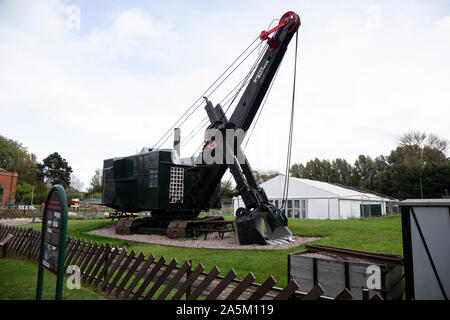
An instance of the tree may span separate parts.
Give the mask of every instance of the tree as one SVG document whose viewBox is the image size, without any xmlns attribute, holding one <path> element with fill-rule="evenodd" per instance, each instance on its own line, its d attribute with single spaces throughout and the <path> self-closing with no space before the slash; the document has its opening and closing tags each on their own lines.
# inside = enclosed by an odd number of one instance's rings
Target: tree
<svg viewBox="0 0 450 320">
<path fill-rule="evenodd" d="M 16 172 L 18 173 L 18 186 L 27 184 L 35 187 L 34 196 L 34 203 L 40 203 L 44 201 L 50 189 L 45 185 L 43 177 L 39 168 L 36 156 L 28 151 L 20 142 L 9 139 L 0 135 L 0 167 L 6 170 Z M 31 195 L 28 192 L 26 196 L 20 194 L 20 188 L 19 186 L 18 202 L 21 196 L 26 198 Z"/>
<path fill-rule="evenodd" d="M 16 193 L 15 195 L 16 203 L 27 204 L 31 204 L 31 200 L 33 197 L 33 192 L 34 186 L 24 182 L 25 183 L 18 184 L 16 187 Z"/>
<path fill-rule="evenodd" d="M 38 165 L 43 177 L 48 185 L 52 185 L 59 184 L 66 188 L 70 185 L 70 181 L 72 170 L 67 161 L 63 158 L 56 152 L 54 152 L 44 159 L 42 163 Z"/>
<path fill-rule="evenodd" d="M 72 174 L 70 180 L 70 188 L 74 189 L 75 190 L 80 192 L 83 188 L 84 185 L 78 177 L 74 174 Z"/>
<path fill-rule="evenodd" d="M 353 184 L 354 186 L 372 190 L 374 189 L 374 182 L 377 175 L 377 169 L 376 162 L 369 156 L 359 155 L 358 159 L 355 162 L 353 170 Z"/>
<path fill-rule="evenodd" d="M 399 140 L 396 149 L 392 150 L 389 156 L 380 155 L 374 159 L 366 155 L 359 155 L 353 166 L 345 160 L 339 158 L 332 161 L 315 159 L 308 161 L 306 165 L 294 163 L 290 170 L 291 176 L 296 177 L 341 184 L 370 190 L 392 196 L 399 199 L 427 197 L 438 197 L 446 196 L 450 190 L 450 160 L 445 156 L 449 144 L 448 140 L 439 137 L 431 133 L 427 134 L 419 131 L 412 131 L 403 135 Z"/>
<path fill-rule="evenodd" d="M 417 198 L 421 198 L 421 187 L 420 178 L 422 174 L 420 168 L 414 168 L 406 166 L 402 164 L 396 164 L 389 168 L 383 175 L 380 187 L 383 194 L 387 194 L 396 198 L 400 199 Z"/>
<path fill-rule="evenodd" d="M 267 171 L 261 170 L 254 170 L 254 173 L 257 183 L 260 184 L 277 176 L 281 174 L 279 171 L 275 170 L 265 170 Z"/>
<path fill-rule="evenodd" d="M 346 160 L 342 159 L 336 159 L 331 162 L 328 160 L 320 160 L 316 158 L 316 159 L 307 162 L 305 166 L 302 164 L 292 164 L 290 171 L 292 177 L 316 180 L 325 182 L 338 183 L 347 185 L 351 185 L 352 170 L 352 166 Z"/>
<path fill-rule="evenodd" d="M 411 167 L 422 167 L 427 163 L 446 161 L 446 151 L 449 144 L 448 140 L 438 137 L 432 133 L 427 134 L 423 132 L 415 131 L 410 131 L 402 136 L 399 140 L 399 144 L 397 148 L 391 152 L 389 159 L 390 164 L 402 164 Z"/>
<path fill-rule="evenodd" d="M 382 178 L 385 173 L 390 167 L 386 157 L 384 156 L 379 156 L 375 158 L 375 163 L 376 173 L 374 177 L 373 186 L 372 185 L 374 191 L 381 192 L 381 182 Z"/>
<path fill-rule="evenodd" d="M 90 186 L 88 190 L 88 195 L 92 197 L 101 197 L 102 190 L 103 190 L 102 186 L 103 180 L 102 172 L 103 171 L 98 168 L 97 168 L 94 175 L 91 179 L 90 182 Z"/>
<path fill-rule="evenodd" d="M 304 178 L 304 172 L 305 168 L 303 164 L 294 163 L 291 167 L 290 170 L 290 176 L 297 178 Z"/>
<path fill-rule="evenodd" d="M 73 174 L 71 174 L 70 184 L 68 188 L 66 190 L 67 199 L 78 199 L 83 197 L 83 191 L 82 193 L 83 184 L 77 176 Z"/>
<path fill-rule="evenodd" d="M 222 181 L 221 183 L 220 194 L 222 198 L 232 198 L 237 191 L 235 187 L 233 185 L 230 179 L 226 182 Z"/>
<path fill-rule="evenodd" d="M 337 158 L 331 162 L 331 174 L 330 181 L 334 183 L 337 183 L 345 185 L 352 185 L 352 167 L 350 163 L 349 163 L 344 159 Z"/>
<path fill-rule="evenodd" d="M 320 160 L 316 158 L 307 162 L 302 171 L 301 178 L 309 179 L 314 180 L 326 182 L 331 182 L 331 162 L 328 160 Z M 297 167 L 300 168 L 302 167 Z"/>
<path fill-rule="evenodd" d="M 18 173 L 18 184 L 23 183 L 27 183 L 33 185 L 37 185 L 39 181 L 39 172 L 37 166 L 36 155 L 28 152 L 27 148 L 23 147 L 21 143 L 4 137 L 0 135 L 0 168 Z"/>
<path fill-rule="evenodd" d="M 377 184 L 376 188 L 381 192 L 395 197 L 400 199 L 413 198 L 439 198 L 445 196 L 450 188 L 450 161 L 446 157 L 446 151 L 448 147 L 448 140 L 438 137 L 432 133 L 428 134 L 417 131 L 411 131 L 400 138 L 399 143 L 396 149 L 391 151 L 389 157 L 385 158 L 384 170 L 377 180 Z"/>
<path fill-rule="evenodd" d="M 435 198 L 448 197 L 448 193 L 450 192 L 450 161 L 446 161 L 444 162 L 435 162 L 426 164 L 423 170 L 423 187 L 422 185 L 423 193 L 425 198 Z"/>
</svg>

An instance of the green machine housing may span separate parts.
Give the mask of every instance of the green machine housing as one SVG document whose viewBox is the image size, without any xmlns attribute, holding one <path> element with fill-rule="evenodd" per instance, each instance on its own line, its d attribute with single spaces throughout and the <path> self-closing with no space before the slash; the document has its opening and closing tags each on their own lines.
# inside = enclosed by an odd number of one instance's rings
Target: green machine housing
<svg viewBox="0 0 450 320">
<path fill-rule="evenodd" d="M 217 185 L 208 201 L 199 201 L 195 191 L 201 172 L 202 168 L 193 164 L 184 164 L 180 161 L 174 161 L 173 150 L 169 149 L 161 149 L 155 150 L 147 149 L 138 154 L 125 157 L 120 157 L 104 160 L 103 175 L 103 188 L 102 201 L 105 205 L 114 209 L 119 212 L 134 213 L 145 211 L 151 211 L 152 215 L 159 214 L 170 220 L 182 218 L 190 218 L 198 216 L 200 212 L 215 208 L 220 208 L 220 184 Z"/>
</svg>

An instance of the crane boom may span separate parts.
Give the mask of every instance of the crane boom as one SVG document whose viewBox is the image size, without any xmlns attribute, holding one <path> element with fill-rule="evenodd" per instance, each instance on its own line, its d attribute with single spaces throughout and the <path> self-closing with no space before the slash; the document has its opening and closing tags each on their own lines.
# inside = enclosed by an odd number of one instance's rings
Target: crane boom
<svg viewBox="0 0 450 320">
<path fill-rule="evenodd" d="M 268 38 L 267 33 L 261 32 L 270 43 L 268 49 L 260 61 L 250 81 L 229 120 L 227 120 L 220 105 L 216 105 L 215 109 L 209 101 L 205 106 L 212 126 L 219 122 L 223 124 L 223 127 L 243 130 L 247 131 L 255 117 L 287 49 L 289 43 L 300 25 L 300 18 L 295 12 L 287 12 L 280 20 L 279 26 L 273 38 Z M 244 202 L 248 208 L 253 207 L 257 199 L 252 194 L 259 188 L 254 175 L 247 158 L 242 163 L 222 164 L 214 164 L 204 170 L 201 175 L 200 182 L 192 192 L 198 195 L 198 201 L 203 202 L 211 197 L 212 192 L 217 185 L 221 180 L 227 169 L 230 169 L 239 191 L 243 197 Z M 265 195 L 260 191 L 260 198 L 266 199 Z M 226 132 L 224 132 L 224 140 L 226 140 Z"/>
<path fill-rule="evenodd" d="M 222 153 L 225 159 L 219 164 L 214 164 L 203 171 L 196 187 L 193 192 L 198 195 L 198 200 L 202 202 L 209 198 L 214 187 L 220 182 L 227 169 L 229 169 L 236 183 L 238 192 L 245 204 L 245 216 L 249 216 L 251 210 L 265 208 L 264 212 L 268 211 L 276 221 L 288 221 L 282 217 L 284 213 L 271 206 L 263 189 L 259 187 L 248 160 L 244 155 L 239 162 L 236 152 L 243 154 L 240 145 L 234 146 L 227 145 L 227 140 L 234 143 L 235 139 L 227 139 L 230 130 L 248 130 L 257 113 L 287 49 L 289 43 L 300 25 L 300 18 L 295 12 L 287 12 L 280 20 L 279 25 L 269 31 L 262 31 L 260 38 L 268 41 L 268 48 L 259 63 L 229 120 L 226 116 L 220 105 L 213 106 L 210 101 L 206 99 L 206 110 L 211 124 L 209 128 L 220 129 L 222 136 Z M 249 242 L 265 242 L 262 236 L 249 236 Z M 227 163 L 225 155 L 233 151 L 233 161 Z M 246 228 L 245 233 L 252 234 L 251 229 L 258 228 L 262 230 L 262 226 Z M 281 238 L 290 238 L 291 234 L 287 230 Z M 272 32 L 276 32 L 273 37 L 268 37 Z M 207 149 L 203 148 L 202 158 Z M 243 213 L 242 220 L 246 218 Z M 277 234 L 278 239 L 281 234 Z"/>
</svg>

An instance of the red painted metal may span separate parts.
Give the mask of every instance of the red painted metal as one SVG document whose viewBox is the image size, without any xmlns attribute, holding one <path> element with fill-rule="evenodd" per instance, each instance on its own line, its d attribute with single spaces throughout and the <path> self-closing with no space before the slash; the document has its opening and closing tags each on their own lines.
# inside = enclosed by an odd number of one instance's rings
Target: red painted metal
<svg viewBox="0 0 450 320">
<path fill-rule="evenodd" d="M 264 41 L 268 39 L 269 50 L 273 50 L 276 47 L 277 43 L 275 38 L 268 36 L 277 30 L 287 25 L 291 19 L 291 18 L 295 19 L 295 23 L 293 23 L 288 32 L 292 32 L 295 28 L 298 23 L 300 23 L 299 17 L 296 13 L 292 11 L 287 11 L 281 18 L 278 25 L 271 29 L 267 31 L 263 30 L 260 35 L 260 40 Z"/>
</svg>

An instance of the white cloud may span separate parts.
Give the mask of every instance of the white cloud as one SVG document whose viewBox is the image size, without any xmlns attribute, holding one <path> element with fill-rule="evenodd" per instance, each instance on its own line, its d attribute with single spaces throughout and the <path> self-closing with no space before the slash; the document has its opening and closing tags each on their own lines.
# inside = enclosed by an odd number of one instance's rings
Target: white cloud
<svg viewBox="0 0 450 320">
<path fill-rule="evenodd" d="M 0 17 L 3 23 L 21 27 L 15 31 L 20 31 L 27 34 L 48 39 L 60 39 L 66 35 L 67 31 L 65 19 L 60 18 L 65 15 L 66 6 L 58 0 L 48 0 L 44 3 L 37 1 L 18 0 L 14 1 L 0 1 Z"/>
<path fill-rule="evenodd" d="M 436 22 L 436 28 L 441 31 L 450 31 L 450 16 L 447 16 L 443 18 Z"/>
<path fill-rule="evenodd" d="M 132 58 L 143 45 L 152 41 L 160 41 L 161 35 L 171 28 L 153 20 L 150 16 L 138 10 L 124 11 L 117 15 L 110 27 L 103 30 L 96 30 L 80 36 L 74 36 L 66 26 L 66 15 L 64 6 L 55 1 L 40 5 L 11 2 L 3 3 L 2 16 L 10 18 L 21 13 L 22 19 L 6 19 L 9 23 L 0 23 L 1 42 L 0 47 L 0 109 L 6 118 L 11 113 L 17 125 L 7 125 L 0 129 L 1 134 L 20 140 L 41 159 L 56 150 L 66 157 L 76 173 L 84 182 L 88 182 L 96 167 L 101 167 L 103 159 L 123 152 L 128 153 L 143 144 L 148 145 L 154 141 L 147 128 L 156 128 L 154 132 L 160 132 L 163 126 L 156 122 L 155 110 L 166 103 L 173 104 L 177 97 L 164 95 L 165 80 L 170 81 L 171 76 L 156 76 L 145 72 L 131 73 L 121 69 L 120 64 L 103 62 L 105 53 L 116 59 L 125 56 Z M 152 58 L 159 57 L 169 59 L 160 45 L 153 49 Z M 93 51 L 91 39 L 96 36 L 103 45 Z M 52 126 L 65 130 L 57 132 L 47 129 Z M 134 140 L 136 145 L 130 148 L 129 142 Z M 21 122 L 28 117 L 28 123 Z M 57 137 L 49 137 L 55 133 Z"/>
<path fill-rule="evenodd" d="M 165 61 L 167 56 L 161 49 L 167 41 L 173 41 L 176 36 L 173 32 L 171 26 L 157 21 L 148 14 L 139 9 L 131 9 L 119 13 L 114 19 L 110 27 L 103 29 L 94 28 L 91 32 L 87 39 L 90 48 L 96 50 L 98 54 L 103 54 L 109 58 L 114 59 L 124 57 L 128 58 L 137 55 L 141 55 L 151 57 L 155 57 Z"/>
</svg>

